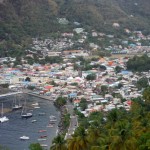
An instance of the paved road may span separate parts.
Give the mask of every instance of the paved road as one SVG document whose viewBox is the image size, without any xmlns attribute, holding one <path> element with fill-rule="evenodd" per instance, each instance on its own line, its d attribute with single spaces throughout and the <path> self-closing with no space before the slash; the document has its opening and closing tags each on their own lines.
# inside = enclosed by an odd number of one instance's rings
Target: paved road
<svg viewBox="0 0 150 150">
<path fill-rule="evenodd" d="M 73 115 L 73 109 L 74 109 L 73 105 L 68 103 L 66 106 L 66 107 L 68 111 L 69 114 L 70 112 L 70 125 L 68 131 L 67 135 L 66 133 L 65 139 L 67 139 L 71 138 L 71 136 L 74 132 L 78 125 L 78 124 L 77 116 L 75 115 Z"/>
</svg>

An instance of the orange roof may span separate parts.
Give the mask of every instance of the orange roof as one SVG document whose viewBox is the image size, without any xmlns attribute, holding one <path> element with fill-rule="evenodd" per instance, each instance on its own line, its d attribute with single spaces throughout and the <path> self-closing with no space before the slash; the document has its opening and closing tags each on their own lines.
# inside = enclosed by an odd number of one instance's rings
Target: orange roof
<svg viewBox="0 0 150 150">
<path fill-rule="evenodd" d="M 54 87 L 49 85 L 44 87 L 46 88 L 44 89 L 50 89 Z"/>
</svg>

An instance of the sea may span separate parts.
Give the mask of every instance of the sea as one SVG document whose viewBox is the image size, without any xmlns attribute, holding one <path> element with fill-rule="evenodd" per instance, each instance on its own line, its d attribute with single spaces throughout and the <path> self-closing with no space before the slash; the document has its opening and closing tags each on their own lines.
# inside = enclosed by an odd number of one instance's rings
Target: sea
<svg viewBox="0 0 150 150">
<path fill-rule="evenodd" d="M 22 119 L 21 116 L 22 109 L 20 110 L 14 111 L 10 111 L 3 114 L 9 118 L 9 122 L 0 123 L 0 145 L 1 145 L 8 148 L 8 150 L 29 150 L 29 145 L 32 143 L 39 143 L 48 146 L 43 148 L 45 149 L 49 149 L 52 144 L 52 141 L 54 137 L 58 134 L 58 124 L 60 120 L 60 113 L 54 106 L 52 101 L 45 100 L 37 97 L 26 95 L 19 95 L 20 103 L 24 104 L 26 100 L 27 112 L 30 112 L 34 115 L 30 118 L 26 119 Z M 15 96 L 9 96 L 11 97 L 1 98 L 0 101 L 0 108 L 2 104 L 3 102 L 4 109 L 8 109 L 11 110 L 13 103 Z M 54 127 L 46 127 L 49 125 L 50 117 L 51 115 L 56 116 L 57 120 L 53 126 Z M 31 139 L 23 141 L 19 138 L 23 136 L 23 135 L 28 137 Z M 38 141 L 38 139 L 42 136 L 47 136 L 45 141 Z M 40 108 L 34 108 L 32 104 L 35 104 L 33 103 L 38 103 Z M 47 130 L 44 132 L 38 132 L 41 130 Z M 32 120 L 37 120 L 33 124 Z M 17 104 L 17 99 L 16 102 Z"/>
</svg>

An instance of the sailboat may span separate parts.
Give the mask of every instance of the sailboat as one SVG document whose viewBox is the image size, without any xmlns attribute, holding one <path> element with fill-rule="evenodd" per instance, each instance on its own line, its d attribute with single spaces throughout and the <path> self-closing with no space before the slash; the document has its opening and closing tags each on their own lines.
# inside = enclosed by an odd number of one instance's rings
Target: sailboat
<svg viewBox="0 0 150 150">
<path fill-rule="evenodd" d="M 28 113 L 27 111 L 26 104 L 26 100 L 25 98 L 25 103 L 22 110 L 21 117 L 23 118 L 27 118 L 25 119 L 32 117 L 32 113 Z"/>
<path fill-rule="evenodd" d="M 2 110 L 1 112 L 0 123 L 2 123 L 10 120 L 5 116 L 3 116 L 3 102 L 2 104 Z"/>
<path fill-rule="evenodd" d="M 13 103 L 12 110 L 17 110 L 22 109 L 22 104 L 21 106 L 20 101 L 19 99 L 17 104 L 17 98 L 15 96 L 15 99 Z"/>
</svg>

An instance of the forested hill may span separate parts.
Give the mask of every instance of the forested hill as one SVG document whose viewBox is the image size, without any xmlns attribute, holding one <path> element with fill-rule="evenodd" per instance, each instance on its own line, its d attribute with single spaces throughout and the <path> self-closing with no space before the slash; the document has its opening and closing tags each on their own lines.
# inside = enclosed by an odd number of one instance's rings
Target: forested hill
<svg viewBox="0 0 150 150">
<path fill-rule="evenodd" d="M 81 23 L 88 28 L 92 27 L 91 28 L 104 31 L 112 31 L 111 27 L 113 22 L 118 22 L 123 28 L 125 27 L 131 29 L 137 30 L 141 30 L 150 31 L 150 14 L 149 7 L 150 9 L 150 4 L 149 0 L 0 0 L 0 50 L 3 49 L 9 50 L 15 47 L 15 49 L 20 49 L 26 46 L 29 42 L 30 38 L 27 37 L 40 35 L 46 33 L 54 32 L 60 30 L 67 29 L 60 27 L 57 21 L 57 18 L 62 17 L 66 17 L 70 22 L 77 21 Z"/>
</svg>

